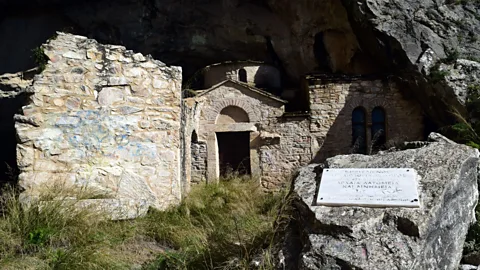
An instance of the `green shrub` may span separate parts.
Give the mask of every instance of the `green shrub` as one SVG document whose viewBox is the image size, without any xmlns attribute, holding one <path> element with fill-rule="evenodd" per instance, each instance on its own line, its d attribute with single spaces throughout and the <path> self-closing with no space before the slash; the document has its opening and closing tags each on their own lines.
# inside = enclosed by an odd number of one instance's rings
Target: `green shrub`
<svg viewBox="0 0 480 270">
<path fill-rule="evenodd" d="M 32 57 L 35 63 L 38 67 L 39 71 L 41 72 L 45 69 L 49 59 L 45 54 L 43 49 L 41 46 L 33 49 L 32 50 Z"/>
<path fill-rule="evenodd" d="M 451 113 L 456 117 L 457 123 L 447 127 L 442 130 L 445 135 L 455 141 L 459 143 L 465 144 L 475 148 L 480 148 L 480 121 L 477 120 L 480 119 L 480 85 L 470 85 L 467 89 L 467 95 L 465 103 L 466 107 L 467 113 L 466 117 L 456 110 Z"/>
<path fill-rule="evenodd" d="M 437 63 L 431 68 L 429 76 L 430 80 L 434 83 L 437 83 L 444 80 L 447 75 L 449 75 L 449 71 L 445 70 L 440 70 L 440 64 L 442 63 Z"/>
</svg>

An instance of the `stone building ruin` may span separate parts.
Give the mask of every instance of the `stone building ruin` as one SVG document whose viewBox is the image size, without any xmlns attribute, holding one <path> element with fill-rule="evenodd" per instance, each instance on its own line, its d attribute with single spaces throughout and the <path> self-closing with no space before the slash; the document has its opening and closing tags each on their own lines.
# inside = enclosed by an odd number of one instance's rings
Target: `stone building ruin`
<svg viewBox="0 0 480 270">
<path fill-rule="evenodd" d="M 167 67 L 161 62 L 127 50 L 122 46 L 101 45 L 87 38 L 60 33 L 57 37 L 44 46 L 44 52 L 50 60 L 44 71 L 35 77 L 29 89 L 31 103 L 23 107 L 23 115 L 16 115 L 15 127 L 18 135 L 17 162 L 20 170 L 19 183 L 25 190 L 24 194 L 35 196 L 45 190 L 60 186 L 65 189 L 81 187 L 91 189 L 105 195 L 105 199 L 95 201 L 120 210 L 127 209 L 126 216 L 133 216 L 151 206 L 163 209 L 181 199 L 180 163 L 181 77 L 181 68 Z"/>
<path fill-rule="evenodd" d="M 120 217 L 132 217 L 144 213 L 149 205 L 162 209 L 179 202 L 193 183 L 216 181 L 224 174 L 232 170 L 255 177 L 265 189 L 274 190 L 282 186 L 299 167 L 338 154 L 359 153 L 368 154 L 391 142 L 423 139 L 423 114 L 421 106 L 388 76 L 373 77 L 314 74 L 306 75 L 302 84 L 293 94 L 303 94 L 308 107 L 308 112 L 297 113 L 285 112 L 286 99 L 291 93 L 283 89 L 281 74 L 276 67 L 262 63 L 248 62 L 229 62 L 212 65 L 205 69 L 203 80 L 204 86 L 194 97 L 182 98 L 182 76 L 180 67 L 168 67 L 161 62 L 119 46 L 103 45 L 84 37 L 59 33 L 43 47 L 49 61 L 44 71 L 36 75 L 28 89 L 30 101 L 15 118 L 15 126 L 18 138 L 17 163 L 20 171 L 19 182 L 27 195 L 35 196 L 43 190 L 59 185 L 70 187 L 88 187 L 109 195 L 105 198 L 92 200 L 111 209 L 122 211 Z"/>
</svg>

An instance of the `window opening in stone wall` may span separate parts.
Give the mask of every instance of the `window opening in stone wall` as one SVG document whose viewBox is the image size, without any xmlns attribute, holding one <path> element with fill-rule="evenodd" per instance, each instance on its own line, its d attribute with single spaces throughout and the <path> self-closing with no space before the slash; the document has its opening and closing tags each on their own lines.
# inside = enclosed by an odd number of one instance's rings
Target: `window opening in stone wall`
<svg viewBox="0 0 480 270">
<path fill-rule="evenodd" d="M 372 111 L 372 121 L 371 132 L 372 150 L 375 151 L 381 150 L 379 149 L 384 146 L 386 142 L 386 117 L 385 110 L 381 107 L 375 107 Z"/>
<path fill-rule="evenodd" d="M 366 110 L 362 107 L 358 107 L 353 110 L 352 115 L 352 144 L 353 152 L 356 153 L 366 154 L 367 150 L 366 135 Z"/>
<path fill-rule="evenodd" d="M 251 175 L 250 156 L 250 132 L 216 132 L 218 145 L 219 157 L 220 176 L 223 177 L 233 174 L 246 175 Z"/>
<path fill-rule="evenodd" d="M 246 70 L 242 68 L 242 70 L 241 68 L 238 72 L 238 78 L 240 82 L 244 82 L 247 83 L 247 74 Z"/>
</svg>

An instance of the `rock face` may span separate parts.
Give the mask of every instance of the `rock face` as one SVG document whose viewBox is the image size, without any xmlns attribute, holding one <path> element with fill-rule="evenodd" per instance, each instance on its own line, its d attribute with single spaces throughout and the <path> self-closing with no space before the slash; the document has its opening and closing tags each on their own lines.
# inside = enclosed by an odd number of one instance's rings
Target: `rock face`
<svg viewBox="0 0 480 270">
<path fill-rule="evenodd" d="M 474 94 L 479 94 L 480 88 L 480 63 L 478 62 L 468 60 L 460 59 L 455 62 L 455 63 L 447 65 L 448 64 L 441 64 L 439 70 L 446 72 L 445 78 L 448 86 L 449 86 L 453 89 L 458 100 L 464 105 L 469 95 Z"/>
<path fill-rule="evenodd" d="M 451 106 L 462 108 L 462 98 L 457 98 L 455 89 L 434 84 L 422 73 L 425 57 L 429 56 L 434 61 L 444 59 L 458 51 L 458 57 L 478 61 L 480 57 L 480 43 L 477 31 L 480 27 L 479 6 L 476 1 L 428 0 L 423 1 L 407 0 L 386 1 L 382 0 L 301 0 L 297 1 L 279 0 L 226 0 L 150 1 L 128 0 L 111 1 L 1 0 L 0 5 L 0 16 L 5 17 L 0 23 L 0 35 L 3 39 L 0 45 L 0 73 L 21 71 L 32 65 L 30 50 L 39 45 L 59 30 L 65 29 L 94 38 L 103 43 L 120 44 L 162 60 L 169 64 L 183 66 L 187 80 L 198 69 L 210 64 L 227 60 L 254 60 L 265 61 L 278 65 L 295 87 L 305 73 L 319 71 L 352 74 L 363 74 L 389 72 L 399 76 L 423 104 L 426 111 L 440 125 L 448 124 L 451 119 L 447 113 Z"/>
<path fill-rule="evenodd" d="M 56 30 L 67 28 L 85 34 L 103 43 L 120 44 L 162 60 L 169 64 L 182 65 L 189 76 L 196 70 L 210 64 L 227 60 L 281 60 L 288 73 L 296 77 L 318 66 L 314 53 L 315 35 L 325 30 L 325 46 L 337 56 L 331 65 L 335 70 L 352 72 L 361 70 L 352 63 L 353 56 L 362 54 L 357 45 L 356 38 L 350 27 L 346 13 L 340 1 L 324 0 L 317 3 L 311 0 L 303 0 L 294 2 L 282 0 L 214 1 L 193 0 L 180 2 L 172 0 L 164 1 L 149 1 L 123 0 L 112 2 L 107 0 L 99 1 L 67 1 L 60 3 L 56 1 L 27 1 L 0 1 L 0 10 L 9 11 L 0 26 L 0 36 L 8 36 L 21 32 L 16 30 L 21 28 L 25 34 L 20 37 L 22 46 L 15 50 L 29 53 L 25 44 L 39 45 L 41 35 L 45 40 Z M 19 68 L 14 58 L 5 55 L 0 58 L 5 60 L 5 68 L 9 66 Z M 2 44 L 4 49 L 15 48 L 13 40 Z M 25 11 L 25 6 L 35 12 L 31 14 Z M 22 56 L 22 63 L 28 62 L 28 57 Z"/>
<path fill-rule="evenodd" d="M 292 262 L 291 268 L 308 269 L 444 269 L 452 270 L 458 268 L 462 255 L 462 248 L 469 225 L 475 220 L 474 211 L 478 197 L 477 185 L 478 151 L 465 146 L 447 142 L 434 142 L 422 148 L 381 154 L 374 156 L 353 155 L 347 156 L 339 156 L 328 159 L 325 165 L 310 165 L 302 169 L 295 181 L 293 191 L 298 198 L 295 205 L 298 212 L 302 249 Z M 321 176 L 322 167 L 330 168 L 414 168 L 418 172 L 421 207 L 417 209 L 399 208 L 376 208 L 315 206 L 313 202 Z"/>
<path fill-rule="evenodd" d="M 438 58 L 445 58 L 455 51 L 461 56 L 478 59 L 480 55 L 480 42 L 477 29 L 480 25 L 480 21 L 478 16 L 480 7 L 476 1 L 461 1 L 463 2 L 444 0 L 437 1 L 431 0 L 421 1 L 407 0 L 403 1 L 365 0 L 356 1 L 352 0 L 342 0 L 350 18 L 351 24 L 357 34 L 362 33 L 367 35 L 359 40 L 365 49 L 372 53 L 383 57 L 385 64 L 393 59 L 399 64 L 404 61 L 403 66 L 419 64 L 421 56 L 430 48 Z M 373 36 L 381 38 L 374 41 Z"/>
<path fill-rule="evenodd" d="M 348 14 L 353 29 L 359 39 L 360 46 L 370 55 L 374 55 L 378 65 L 386 67 L 395 67 L 400 74 L 400 79 L 404 81 L 422 104 L 426 112 L 441 126 L 449 123 L 451 116 L 445 111 L 450 111 L 454 108 L 464 114 L 463 104 L 465 97 L 460 94 L 465 91 L 457 88 L 458 84 L 450 82 L 446 85 L 444 77 L 439 79 L 440 83 L 428 76 L 430 66 L 439 61 L 448 60 L 453 63 L 458 59 L 468 59 L 478 62 L 480 58 L 480 43 L 478 31 L 480 24 L 480 5 L 475 1 L 455 1 L 445 0 L 437 1 L 429 0 L 423 1 L 405 0 L 388 1 L 380 0 L 366 1 L 342 0 Z"/>
<path fill-rule="evenodd" d="M 162 209 L 179 201 L 181 194 L 180 172 L 181 68 L 168 67 L 161 62 L 126 50 L 123 46 L 102 45 L 85 37 L 59 33 L 57 37 L 44 46 L 45 53 L 50 60 L 41 74 L 35 76 L 31 88 L 31 103 L 23 107 L 22 114 L 15 115 L 15 126 L 18 138 L 17 161 L 20 170 L 19 183 L 25 190 L 25 194 L 34 196 L 57 186 L 67 189 L 81 188 L 90 190 L 109 199 L 106 203 L 111 206 L 128 207 L 125 212 L 129 214 L 132 206 L 146 211 L 149 205 Z"/>
</svg>

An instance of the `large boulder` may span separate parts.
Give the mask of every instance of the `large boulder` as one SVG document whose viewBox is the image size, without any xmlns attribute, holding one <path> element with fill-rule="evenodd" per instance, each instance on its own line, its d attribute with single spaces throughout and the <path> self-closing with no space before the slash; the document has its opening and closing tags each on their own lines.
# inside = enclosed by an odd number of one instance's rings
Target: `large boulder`
<svg viewBox="0 0 480 270">
<path fill-rule="evenodd" d="M 293 193 L 297 197 L 294 204 L 297 217 L 295 226 L 299 231 L 290 235 L 298 235 L 300 240 L 297 244 L 301 244 L 301 251 L 292 255 L 293 248 L 288 245 L 295 245 L 294 238 L 287 239 L 283 253 L 289 252 L 290 269 L 370 269 L 457 269 L 461 259 L 464 242 L 469 227 L 475 220 L 474 210 L 478 199 L 477 174 L 479 152 L 474 149 L 447 141 L 431 143 L 421 148 L 395 152 L 382 153 L 374 156 L 354 155 L 344 155 L 331 158 L 324 164 L 313 164 L 301 169 L 294 183 Z M 414 168 L 418 173 L 421 208 L 380 208 L 315 206 L 314 201 L 323 168 Z"/>
</svg>

